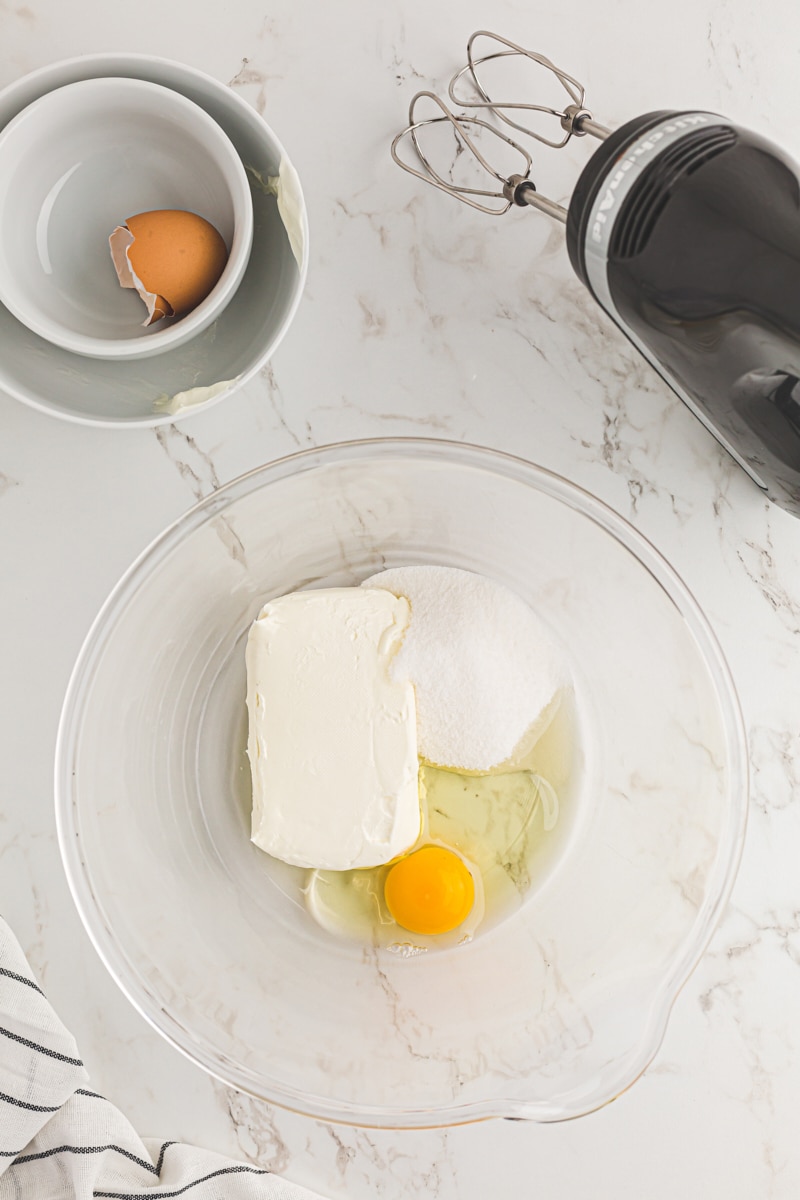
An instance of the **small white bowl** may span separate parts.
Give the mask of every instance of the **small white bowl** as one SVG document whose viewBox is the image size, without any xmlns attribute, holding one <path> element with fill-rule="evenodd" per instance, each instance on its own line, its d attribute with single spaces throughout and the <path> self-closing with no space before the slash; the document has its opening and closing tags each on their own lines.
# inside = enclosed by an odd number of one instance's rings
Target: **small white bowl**
<svg viewBox="0 0 800 1200">
<path fill-rule="evenodd" d="M 217 122 L 195 103 L 170 88 L 137 79 L 97 77 L 58 88 L 30 104 L 0 132 L 0 300 L 30 331 L 73 353 L 97 358 L 126 359 L 150 357 L 187 341 L 213 322 L 233 295 L 247 267 L 253 236 L 253 210 L 249 183 L 238 153 Z M 198 213 L 218 229 L 230 253 L 226 267 L 211 294 L 186 317 L 145 328 L 146 308 L 135 291 L 121 288 L 109 253 L 108 236 L 131 215 L 158 209 L 181 209 Z"/>
</svg>

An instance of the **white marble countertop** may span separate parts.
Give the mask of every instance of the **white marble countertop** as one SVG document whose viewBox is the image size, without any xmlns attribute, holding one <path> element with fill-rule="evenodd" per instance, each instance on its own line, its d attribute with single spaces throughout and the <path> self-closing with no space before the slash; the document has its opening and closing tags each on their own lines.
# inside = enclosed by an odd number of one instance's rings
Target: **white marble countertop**
<svg viewBox="0 0 800 1200">
<path fill-rule="evenodd" d="M 59 422 L 0 395 L 0 542 L 2 546 L 0 724 L 4 782 L 0 812 L 0 908 L 19 937 L 56 1008 L 78 1038 L 94 1086 L 122 1108 L 142 1135 L 184 1139 L 257 1162 L 331 1196 L 476 1200 L 534 1194 L 560 1200 L 582 1196 L 746 1200 L 800 1195 L 800 882 L 800 522 L 772 507 L 611 326 L 571 274 L 560 228 L 532 212 L 494 222 L 424 188 L 392 167 L 387 149 L 414 89 L 442 85 L 460 61 L 468 32 L 486 24 L 541 49 L 584 80 L 597 117 L 612 126 L 647 109 L 675 106 L 719 110 L 800 153 L 796 108 L 800 12 L 794 0 L 677 0 L 665 10 L 627 0 L 535 9 L 521 0 L 417 2 L 230 0 L 218 17 L 189 0 L 143 0 L 125 9 L 95 0 L 0 0 L 0 85 L 57 58 L 105 50 L 139 51 L 183 60 L 240 89 L 282 137 L 306 186 L 313 251 L 306 294 L 294 326 L 262 376 L 216 408 L 157 430 L 101 430 Z M 212 1081 L 164 1042 L 117 991 L 89 942 L 67 891 L 54 834 L 52 755 L 62 696 L 81 638 L 113 582 L 148 541 L 192 502 L 244 470 L 301 447 L 354 437 L 386 434 L 444 436 L 514 451 L 565 475 L 604 499 L 654 542 L 688 583 L 709 616 L 731 664 L 747 720 L 754 774 L 745 856 L 729 907 L 706 955 L 676 1002 L 664 1043 L 648 1071 L 627 1093 L 596 1114 L 557 1127 L 504 1122 L 419 1133 L 378 1133 L 330 1126 L 258 1104 Z M 564 197 L 587 150 L 579 145 L 551 174 Z"/>
</svg>

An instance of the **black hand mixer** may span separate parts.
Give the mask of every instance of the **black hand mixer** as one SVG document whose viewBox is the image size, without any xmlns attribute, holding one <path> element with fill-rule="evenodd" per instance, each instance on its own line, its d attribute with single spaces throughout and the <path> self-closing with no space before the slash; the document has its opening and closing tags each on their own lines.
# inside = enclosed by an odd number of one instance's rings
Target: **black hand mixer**
<svg viewBox="0 0 800 1200">
<path fill-rule="evenodd" d="M 800 171 L 788 156 L 769 141 L 716 114 L 702 111 L 655 111 L 634 118 L 613 132 L 596 122 L 584 103 L 584 87 L 543 56 L 485 30 L 469 38 L 467 65 L 450 80 L 449 98 L 460 114 L 429 90 L 417 94 L 411 102 L 408 127 L 395 137 L 391 152 L 399 166 L 482 212 L 499 215 L 515 207 L 534 207 L 565 224 L 568 255 L 579 278 L 627 337 L 763 491 L 775 502 L 800 517 Z M 601 141 L 579 177 L 567 209 L 540 194 L 530 176 L 532 156 L 506 129 L 554 148 L 564 147 L 571 137 L 590 135 Z M 487 81 L 489 65 L 522 58 L 553 74 L 567 97 L 562 107 L 493 99 Z M 422 132 L 443 123 L 453 129 L 458 156 L 468 151 L 485 186 L 459 186 L 433 166 Z M 510 175 L 498 170 L 483 153 L 488 136 L 520 156 L 520 170 Z M 418 119 L 421 104 L 433 105 L 434 116 Z M 553 122 L 547 134 L 530 124 L 543 119 Z M 405 143 L 413 145 L 414 163 L 400 155 Z"/>
</svg>

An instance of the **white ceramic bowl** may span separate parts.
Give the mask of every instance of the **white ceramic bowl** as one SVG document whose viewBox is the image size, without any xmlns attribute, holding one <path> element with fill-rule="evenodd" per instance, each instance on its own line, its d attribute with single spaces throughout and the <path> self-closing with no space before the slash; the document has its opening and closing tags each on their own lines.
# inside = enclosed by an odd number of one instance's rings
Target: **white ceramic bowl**
<svg viewBox="0 0 800 1200">
<path fill-rule="evenodd" d="M 295 257 L 274 197 L 259 186 L 251 186 L 254 219 L 253 247 L 242 282 L 220 316 L 207 329 L 153 357 L 135 360 L 99 359 L 73 354 L 37 336 L 0 304 L 0 390 L 46 413 L 83 423 L 108 426 L 156 426 L 216 404 L 257 373 L 277 347 L 291 323 L 300 300 L 306 276 L 308 229 L 301 188 L 294 184 L 301 252 Z M 156 83 L 188 98 L 214 119 L 231 140 L 242 163 L 264 180 L 291 169 L 284 147 L 259 115 L 235 92 L 201 72 L 181 64 L 141 55 L 103 54 L 54 63 L 20 79 L 0 93 L 0 130 L 33 101 L 64 85 L 92 78 L 134 78 Z"/>
<path fill-rule="evenodd" d="M 74 353 L 105 358 L 147 357 L 181 344 L 209 325 L 229 301 L 244 274 L 252 243 L 253 219 L 251 195 L 245 170 L 228 136 L 202 108 L 168 88 L 136 79 L 100 78 L 56 88 L 24 109 L 0 134 L 0 301 L 34 333 Z M 202 215 L 221 233 L 230 254 L 222 276 L 205 300 L 180 320 L 144 327 L 146 311 L 136 291 L 120 287 L 109 253 L 108 234 L 132 215 L 157 209 L 183 209 Z"/>
</svg>

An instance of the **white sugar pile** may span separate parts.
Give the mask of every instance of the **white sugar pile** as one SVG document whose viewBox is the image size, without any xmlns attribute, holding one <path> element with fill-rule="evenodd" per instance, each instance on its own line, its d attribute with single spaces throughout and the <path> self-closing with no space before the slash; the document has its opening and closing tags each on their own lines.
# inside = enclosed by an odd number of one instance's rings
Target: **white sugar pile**
<svg viewBox="0 0 800 1200">
<path fill-rule="evenodd" d="M 567 679 L 562 660 L 548 632 L 526 603 L 511 590 L 482 575 L 453 568 L 434 566 L 412 566 L 389 569 L 365 580 L 363 586 L 380 587 L 407 598 L 411 606 L 411 621 L 392 668 L 395 679 L 412 681 L 416 694 L 419 755 L 435 764 L 469 770 L 488 770 L 508 760 Z"/>
</svg>

